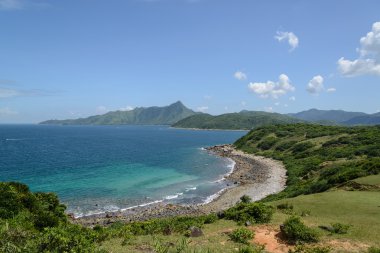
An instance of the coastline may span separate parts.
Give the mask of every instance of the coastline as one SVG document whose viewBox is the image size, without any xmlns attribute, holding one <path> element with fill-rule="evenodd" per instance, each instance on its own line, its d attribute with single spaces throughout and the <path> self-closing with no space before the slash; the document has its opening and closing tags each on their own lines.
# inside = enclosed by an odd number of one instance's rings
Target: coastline
<svg viewBox="0 0 380 253">
<path fill-rule="evenodd" d="M 139 206 L 133 208 L 129 208 L 114 212 L 111 212 L 76 218 L 72 215 L 68 215 L 73 223 L 79 224 L 90 227 L 97 225 L 107 226 L 115 222 L 125 222 L 142 221 L 157 218 L 191 215 L 199 215 L 213 213 L 221 211 L 231 207 L 239 201 L 241 196 L 246 195 L 250 196 L 254 202 L 272 194 L 277 193 L 283 190 L 286 185 L 286 171 L 284 165 L 278 161 L 263 157 L 245 153 L 236 149 L 230 144 L 209 147 L 205 149 L 212 154 L 231 159 L 235 164 L 232 170 L 226 174 L 222 180 L 227 180 L 230 182 L 228 187 L 213 195 L 208 197 L 211 199 L 205 203 L 194 205 L 178 205 L 159 202 L 151 205 Z"/>
</svg>

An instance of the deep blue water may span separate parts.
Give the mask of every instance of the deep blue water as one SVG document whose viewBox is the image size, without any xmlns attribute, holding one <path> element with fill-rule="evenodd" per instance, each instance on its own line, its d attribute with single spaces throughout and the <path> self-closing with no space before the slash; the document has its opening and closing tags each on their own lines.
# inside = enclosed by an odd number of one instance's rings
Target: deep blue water
<svg viewBox="0 0 380 253">
<path fill-rule="evenodd" d="M 203 131 L 175 129 L 164 126 L 56 126 L 34 125 L 0 125 L 0 181 L 18 181 L 28 184 L 33 191 L 49 191 L 57 193 L 60 198 L 68 207 L 68 212 L 73 212 L 77 215 L 84 215 L 98 212 L 111 211 L 156 201 L 183 203 L 198 203 L 206 201 L 209 197 L 226 186 L 224 181 L 215 182 L 231 169 L 232 161 L 208 154 L 202 147 L 233 142 L 246 133 L 235 131 Z"/>
</svg>

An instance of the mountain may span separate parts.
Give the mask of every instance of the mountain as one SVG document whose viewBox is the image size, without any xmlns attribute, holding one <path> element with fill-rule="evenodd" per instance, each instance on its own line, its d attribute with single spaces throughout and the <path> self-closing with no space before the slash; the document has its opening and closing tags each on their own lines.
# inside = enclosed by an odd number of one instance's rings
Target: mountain
<svg viewBox="0 0 380 253">
<path fill-rule="evenodd" d="M 311 122 L 315 122 L 322 123 L 339 124 L 343 122 L 347 121 L 353 118 L 362 116 L 366 116 L 369 115 L 361 112 L 349 112 L 341 110 L 327 110 L 309 109 L 311 110 L 303 111 L 298 113 L 288 114 L 288 115 L 293 117 L 299 119 Z"/>
<path fill-rule="evenodd" d="M 194 115 L 179 121 L 171 126 L 173 127 L 184 128 L 212 129 L 238 129 L 247 130 L 261 126 L 265 125 L 278 124 L 294 123 L 303 122 L 302 120 L 296 119 L 289 116 L 276 113 L 270 113 L 258 111 L 242 111 L 238 113 L 230 113 L 214 116 L 207 114 L 200 114 Z"/>
<path fill-rule="evenodd" d="M 42 124 L 75 125 L 170 125 L 175 123 L 180 120 L 193 115 L 198 114 L 191 110 L 186 107 L 179 101 L 168 106 L 162 107 L 148 107 L 146 108 L 142 107 L 136 108 L 130 111 L 112 111 L 102 115 L 91 116 L 86 118 L 73 119 L 61 120 L 49 120 L 39 123 Z"/>
<path fill-rule="evenodd" d="M 376 125 L 380 124 L 380 113 L 377 113 L 373 114 L 354 117 L 346 121 L 342 122 L 342 124 L 349 125 Z"/>
</svg>

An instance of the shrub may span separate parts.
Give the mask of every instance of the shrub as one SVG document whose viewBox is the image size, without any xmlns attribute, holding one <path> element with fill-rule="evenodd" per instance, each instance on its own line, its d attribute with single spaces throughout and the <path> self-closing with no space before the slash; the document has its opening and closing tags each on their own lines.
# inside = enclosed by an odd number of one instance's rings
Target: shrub
<svg viewBox="0 0 380 253">
<path fill-rule="evenodd" d="M 288 241 L 293 243 L 298 242 L 316 242 L 319 240 L 319 236 L 315 230 L 308 227 L 301 221 L 299 217 L 295 216 L 291 216 L 291 217 L 287 219 L 281 227 L 281 230 L 286 238 L 288 239 Z"/>
<path fill-rule="evenodd" d="M 275 137 L 267 137 L 265 138 L 256 146 L 262 150 L 267 150 L 271 148 L 277 141 L 277 138 Z"/>
<path fill-rule="evenodd" d="M 349 231 L 348 230 L 351 226 L 352 225 L 338 223 L 334 223 L 330 225 L 332 226 L 332 232 L 338 234 L 345 234 Z"/>
<path fill-rule="evenodd" d="M 251 196 L 250 198 L 248 195 L 243 195 L 240 199 L 242 203 L 248 203 L 252 202 Z"/>
<path fill-rule="evenodd" d="M 224 214 L 226 219 L 233 220 L 241 224 L 245 223 L 245 222 L 249 221 L 253 223 L 265 223 L 270 221 L 274 212 L 274 208 L 272 206 L 268 206 L 261 203 L 239 203 L 233 207 L 227 210 L 226 210 Z"/>
<path fill-rule="evenodd" d="M 265 252 L 264 250 L 264 246 L 255 246 L 249 245 L 251 246 L 245 246 L 241 248 L 240 247 L 238 253 L 261 253 Z"/>
<path fill-rule="evenodd" d="M 294 250 L 289 250 L 289 253 L 328 253 L 332 250 L 331 249 L 330 247 L 319 247 L 321 246 L 312 247 L 304 245 L 297 245 Z"/>
<path fill-rule="evenodd" d="M 254 234 L 251 230 L 244 228 L 238 228 L 234 230 L 229 234 L 229 236 L 232 241 L 239 243 L 248 244 L 249 242 L 249 240 L 253 239 L 254 235 Z"/>
<path fill-rule="evenodd" d="M 312 142 L 306 141 L 307 142 L 302 142 L 297 144 L 293 146 L 292 151 L 295 153 L 300 153 L 306 151 L 306 150 L 311 148 L 315 146 Z"/>
<path fill-rule="evenodd" d="M 380 248 L 372 247 L 370 247 L 367 252 L 370 253 L 380 253 Z"/>
</svg>

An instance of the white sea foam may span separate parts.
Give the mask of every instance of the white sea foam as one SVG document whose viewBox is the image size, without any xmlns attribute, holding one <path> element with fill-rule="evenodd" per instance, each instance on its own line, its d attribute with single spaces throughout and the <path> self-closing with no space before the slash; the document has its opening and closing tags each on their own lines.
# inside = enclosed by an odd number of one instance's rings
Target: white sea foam
<svg viewBox="0 0 380 253">
<path fill-rule="evenodd" d="M 186 192 L 191 191 L 193 191 L 197 189 L 197 187 L 189 187 L 185 189 Z"/>
<path fill-rule="evenodd" d="M 165 197 L 165 200 L 169 200 L 178 198 L 180 196 L 184 194 L 182 193 L 177 193 L 174 195 L 169 195 Z"/>
<path fill-rule="evenodd" d="M 211 202 L 220 196 L 226 189 L 225 187 L 224 189 L 223 189 L 212 195 L 208 196 L 202 204 L 207 204 Z"/>
</svg>

